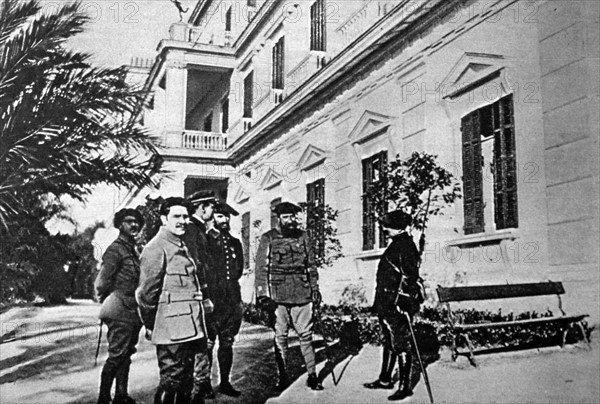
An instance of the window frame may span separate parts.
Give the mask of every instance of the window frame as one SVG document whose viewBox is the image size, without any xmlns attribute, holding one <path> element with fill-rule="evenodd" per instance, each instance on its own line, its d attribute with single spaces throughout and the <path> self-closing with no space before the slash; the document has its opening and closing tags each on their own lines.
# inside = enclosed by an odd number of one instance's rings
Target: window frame
<svg viewBox="0 0 600 404">
<path fill-rule="evenodd" d="M 361 160 L 362 170 L 362 251 L 369 251 L 378 248 L 383 248 L 386 244 L 386 239 L 385 235 L 378 225 L 375 216 L 375 209 L 367 193 L 370 187 L 376 179 L 376 172 L 382 173 L 386 166 L 388 161 L 387 150 L 383 150 Z M 384 212 L 378 212 L 381 214 Z"/>
<path fill-rule="evenodd" d="M 326 52 L 326 33 L 327 29 L 326 10 L 326 5 L 325 0 L 317 0 L 310 6 L 310 51 L 319 51 Z"/>
<path fill-rule="evenodd" d="M 306 226 L 308 233 L 315 247 L 314 252 L 316 256 L 322 258 L 325 254 L 325 244 L 326 240 L 324 220 L 318 220 L 314 223 L 308 223 L 312 215 L 311 209 L 318 208 L 324 211 L 325 207 L 325 178 L 320 178 L 306 185 L 307 195 L 306 199 L 307 203 L 306 218 L 307 221 Z"/>
<path fill-rule="evenodd" d="M 463 206 L 464 222 L 463 229 L 465 235 L 486 233 L 485 227 L 486 219 L 493 220 L 495 231 L 518 227 L 518 201 L 515 130 L 514 117 L 514 103 L 512 93 L 490 104 L 484 106 L 465 115 L 461 120 L 463 185 Z M 484 185 L 483 176 L 482 138 L 493 138 L 492 172 L 493 176 L 493 218 L 485 217 Z"/>
</svg>

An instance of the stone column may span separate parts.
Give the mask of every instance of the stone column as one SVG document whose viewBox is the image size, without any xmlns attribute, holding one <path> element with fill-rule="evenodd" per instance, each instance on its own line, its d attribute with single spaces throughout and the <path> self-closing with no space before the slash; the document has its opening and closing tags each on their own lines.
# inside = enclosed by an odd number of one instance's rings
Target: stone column
<svg viewBox="0 0 600 404">
<path fill-rule="evenodd" d="M 181 147 L 182 143 L 182 134 L 185 128 L 185 116 L 187 92 L 187 70 L 182 62 L 175 60 L 171 60 L 166 63 L 165 81 L 166 79 L 165 90 L 165 123 L 166 145 L 169 147 Z"/>
</svg>

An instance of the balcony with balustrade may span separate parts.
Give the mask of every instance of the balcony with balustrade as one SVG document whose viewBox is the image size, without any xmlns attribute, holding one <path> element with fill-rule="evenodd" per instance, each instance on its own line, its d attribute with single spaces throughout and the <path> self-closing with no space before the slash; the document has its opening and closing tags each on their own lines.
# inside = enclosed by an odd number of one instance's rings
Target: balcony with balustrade
<svg viewBox="0 0 600 404">
<path fill-rule="evenodd" d="M 160 143 L 161 149 L 161 155 L 166 158 L 179 159 L 196 159 L 201 158 L 204 160 L 223 160 L 226 158 L 225 154 L 227 147 L 227 135 L 222 133 L 190 130 L 176 131 L 178 130 L 164 130 Z"/>
</svg>

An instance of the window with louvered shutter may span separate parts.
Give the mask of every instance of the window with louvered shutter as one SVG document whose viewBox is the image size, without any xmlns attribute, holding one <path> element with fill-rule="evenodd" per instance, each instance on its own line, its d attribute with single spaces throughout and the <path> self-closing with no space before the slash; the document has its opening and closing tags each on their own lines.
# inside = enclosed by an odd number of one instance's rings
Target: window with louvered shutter
<svg viewBox="0 0 600 404">
<path fill-rule="evenodd" d="M 249 268 L 250 260 L 250 212 L 245 212 L 242 216 L 242 220 L 241 235 L 242 239 L 243 251 L 244 268 L 247 269 Z"/>
<path fill-rule="evenodd" d="M 272 57 L 272 89 L 284 89 L 284 77 L 285 37 L 281 37 L 278 41 L 273 48 Z"/>
<path fill-rule="evenodd" d="M 469 234 L 479 233 L 484 231 L 484 218 L 481 153 L 480 116 L 480 111 L 478 110 L 469 114 L 462 119 L 461 131 L 462 131 L 463 154 L 462 158 L 463 162 L 463 181 L 464 233 Z"/>
<path fill-rule="evenodd" d="M 325 0 L 316 0 L 314 4 L 311 6 L 310 11 L 310 50 L 319 51 L 326 51 L 326 10 Z"/>
<path fill-rule="evenodd" d="M 518 211 L 515 132 L 513 105 L 512 95 L 508 95 L 496 102 L 472 112 L 463 118 L 461 127 L 463 148 L 463 184 L 464 230 L 465 234 L 472 234 L 485 232 L 484 197 L 484 187 L 488 183 L 483 181 L 482 139 L 493 137 L 493 162 L 492 166 L 493 180 L 493 193 L 494 215 L 493 221 L 496 230 L 518 227 Z"/>
<path fill-rule="evenodd" d="M 513 101 L 512 94 L 501 99 L 497 102 L 493 104 L 494 150 L 494 210 L 496 229 L 514 228 L 518 227 L 517 179 L 516 160 L 515 137 L 513 109 Z"/>
<path fill-rule="evenodd" d="M 387 152 L 383 151 L 373 156 L 362 160 L 362 175 L 363 195 L 362 199 L 363 207 L 363 224 L 362 228 L 363 242 L 363 250 L 371 250 L 377 247 L 384 247 L 386 242 L 384 233 L 378 230 L 375 214 L 375 207 L 373 203 L 366 194 L 372 184 L 380 178 L 387 164 Z M 379 216 L 385 212 L 378 212 Z"/>
<path fill-rule="evenodd" d="M 307 185 L 307 226 L 308 232 L 315 246 L 315 254 L 320 257 L 323 257 L 325 250 L 325 242 L 324 221 L 315 216 L 315 208 L 317 208 L 321 213 L 325 207 L 325 179 L 320 179 Z"/>
<path fill-rule="evenodd" d="M 251 72 L 244 78 L 244 105 L 243 118 L 252 118 L 253 90 L 253 72 Z"/>
</svg>

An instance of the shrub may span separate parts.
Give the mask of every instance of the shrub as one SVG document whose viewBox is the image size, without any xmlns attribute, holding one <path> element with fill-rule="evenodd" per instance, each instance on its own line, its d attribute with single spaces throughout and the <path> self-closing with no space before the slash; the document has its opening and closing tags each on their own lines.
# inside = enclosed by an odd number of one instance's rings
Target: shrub
<svg viewBox="0 0 600 404">
<path fill-rule="evenodd" d="M 550 342 L 561 343 L 562 333 L 561 328 L 551 324 L 543 324 L 534 326 L 512 326 L 503 328 L 482 330 L 475 330 L 469 333 L 472 343 L 477 347 L 505 347 L 514 345 L 529 346 L 539 346 L 546 345 Z M 317 321 L 314 328 L 315 332 L 330 341 L 337 339 L 342 326 L 346 321 L 355 320 L 359 322 L 359 330 L 362 342 L 377 345 L 381 345 L 381 333 L 379 322 L 376 316 L 372 315 L 370 307 L 363 306 L 359 307 L 343 305 L 334 306 L 330 305 L 323 305 L 320 309 L 322 319 L 321 324 Z M 453 341 L 451 329 L 447 322 L 447 309 L 443 306 L 424 306 L 414 320 L 414 330 L 420 345 L 420 349 L 434 351 L 437 344 L 450 347 Z M 536 318 L 553 316 L 550 311 L 544 313 L 532 312 L 526 312 L 516 315 L 512 313 L 504 314 L 500 311 L 496 312 L 467 309 L 453 311 L 454 316 L 460 316 L 465 322 L 476 323 L 511 321 L 517 319 Z M 255 324 L 270 325 L 268 315 L 251 304 L 244 303 L 244 320 Z M 580 330 L 573 328 L 567 335 L 567 342 L 573 343 L 583 339 Z M 466 347 L 466 342 L 464 338 L 459 338 L 456 344 L 460 347 Z M 592 330 L 587 330 L 588 337 Z"/>
</svg>

